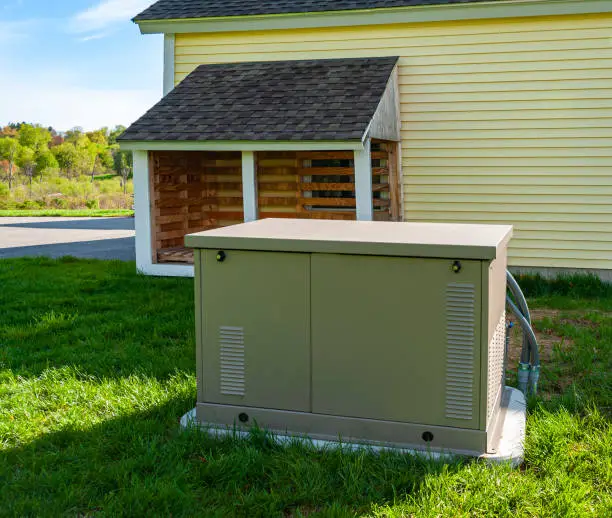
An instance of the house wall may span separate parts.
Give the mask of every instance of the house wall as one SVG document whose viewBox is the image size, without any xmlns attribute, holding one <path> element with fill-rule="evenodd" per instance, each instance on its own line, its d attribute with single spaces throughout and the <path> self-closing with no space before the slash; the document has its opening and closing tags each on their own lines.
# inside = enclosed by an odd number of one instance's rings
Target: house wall
<svg viewBox="0 0 612 518">
<path fill-rule="evenodd" d="M 406 220 L 505 223 L 515 224 L 516 231 L 510 252 L 511 266 L 612 269 L 612 75 L 612 15 L 592 15 L 357 27 L 175 35 L 175 80 L 180 81 L 199 64 L 228 62 L 396 55 L 401 56 L 399 73 L 402 114 L 402 163 L 404 214 Z"/>
</svg>

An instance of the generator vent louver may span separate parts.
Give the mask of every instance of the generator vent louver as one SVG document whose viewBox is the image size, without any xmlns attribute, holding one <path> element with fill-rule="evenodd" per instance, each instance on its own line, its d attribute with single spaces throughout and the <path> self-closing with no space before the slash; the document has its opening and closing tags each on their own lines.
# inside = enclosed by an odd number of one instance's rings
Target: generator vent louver
<svg viewBox="0 0 612 518">
<path fill-rule="evenodd" d="M 240 327 L 230 327 L 222 326 L 219 330 L 220 372 L 220 391 L 222 395 L 239 396 L 245 396 L 245 357 L 244 328 Z"/>
<path fill-rule="evenodd" d="M 474 372 L 473 368 L 475 349 L 475 302 L 476 292 L 474 284 L 462 283 L 452 283 L 447 286 L 446 299 L 446 333 L 447 343 L 446 366 L 446 399 L 445 416 L 450 419 L 469 420 L 473 419 L 474 383 Z"/>
<path fill-rule="evenodd" d="M 488 388 L 487 411 L 487 424 L 495 414 L 496 406 L 499 403 L 500 395 L 504 382 L 504 368 L 505 352 L 506 330 L 506 314 L 504 312 L 497 326 L 489 348 L 488 369 Z"/>
</svg>

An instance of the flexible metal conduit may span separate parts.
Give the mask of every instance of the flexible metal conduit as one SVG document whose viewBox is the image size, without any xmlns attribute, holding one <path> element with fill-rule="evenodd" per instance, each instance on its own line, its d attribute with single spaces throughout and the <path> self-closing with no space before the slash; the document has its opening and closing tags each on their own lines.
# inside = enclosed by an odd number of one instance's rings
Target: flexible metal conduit
<svg viewBox="0 0 612 518">
<path fill-rule="evenodd" d="M 524 393 L 536 394 L 540 371 L 540 364 L 539 349 L 536 336 L 531 325 L 531 317 L 526 299 L 521 289 L 513 275 L 507 270 L 507 279 L 508 287 L 516 302 L 516 304 L 509 295 L 506 299 L 508 309 L 515 315 L 523 332 L 523 344 L 520 362 L 518 372 L 518 385 L 520 390 Z"/>
</svg>

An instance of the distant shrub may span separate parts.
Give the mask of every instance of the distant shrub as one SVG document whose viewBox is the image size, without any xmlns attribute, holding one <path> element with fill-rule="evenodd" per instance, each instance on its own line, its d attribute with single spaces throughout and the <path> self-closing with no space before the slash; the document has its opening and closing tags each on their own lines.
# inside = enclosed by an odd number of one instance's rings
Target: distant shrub
<svg viewBox="0 0 612 518">
<path fill-rule="evenodd" d="M 15 202 L 11 200 L 0 200 L 0 210 L 15 210 L 16 206 Z"/>
<path fill-rule="evenodd" d="M 8 186 L 4 183 L 0 182 L 0 198 L 6 197 L 8 196 L 10 192 Z"/>
<path fill-rule="evenodd" d="M 27 200 L 17 205 L 17 209 L 22 210 L 37 210 L 41 208 L 41 206 L 38 202 L 31 200 Z"/>
<path fill-rule="evenodd" d="M 133 192 L 133 183 L 129 182 L 127 187 L 128 195 L 124 194 L 124 190 L 119 177 L 112 175 L 98 177 L 93 183 L 90 176 L 86 176 L 70 179 L 54 174 L 48 174 L 40 181 L 34 181 L 30 192 L 29 183 L 24 183 L 23 177 L 17 177 L 12 192 L 5 192 L 0 182 L 0 200 L 4 201 L 0 209 L 5 210 L 14 210 L 22 207 L 31 210 L 40 208 L 59 209 L 129 209 L 132 205 L 131 193 Z M 35 207 L 32 203 L 38 203 Z"/>
<path fill-rule="evenodd" d="M 54 207 L 60 209 L 64 209 L 68 208 L 68 203 L 65 199 L 61 198 L 55 198 L 52 203 Z"/>
</svg>

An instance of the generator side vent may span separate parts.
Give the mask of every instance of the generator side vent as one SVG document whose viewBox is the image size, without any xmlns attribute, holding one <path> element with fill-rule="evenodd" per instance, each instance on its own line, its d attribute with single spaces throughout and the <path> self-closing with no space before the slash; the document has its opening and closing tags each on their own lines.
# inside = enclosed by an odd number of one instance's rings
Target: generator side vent
<svg viewBox="0 0 612 518">
<path fill-rule="evenodd" d="M 487 413 L 487 424 L 495 413 L 496 406 L 500 398 L 500 391 L 502 390 L 504 379 L 505 348 L 506 330 L 506 314 L 504 312 L 497 326 L 488 351 L 488 390 Z"/>
<path fill-rule="evenodd" d="M 464 283 L 452 283 L 447 286 L 446 297 L 446 335 L 447 339 L 446 378 L 446 419 L 470 420 L 473 418 L 474 384 L 475 327 L 476 323 L 475 307 L 476 291 L 474 284 Z"/>
<path fill-rule="evenodd" d="M 220 366 L 220 391 L 222 395 L 239 396 L 245 396 L 245 357 L 244 328 L 240 327 L 220 327 L 219 334 Z"/>
</svg>

